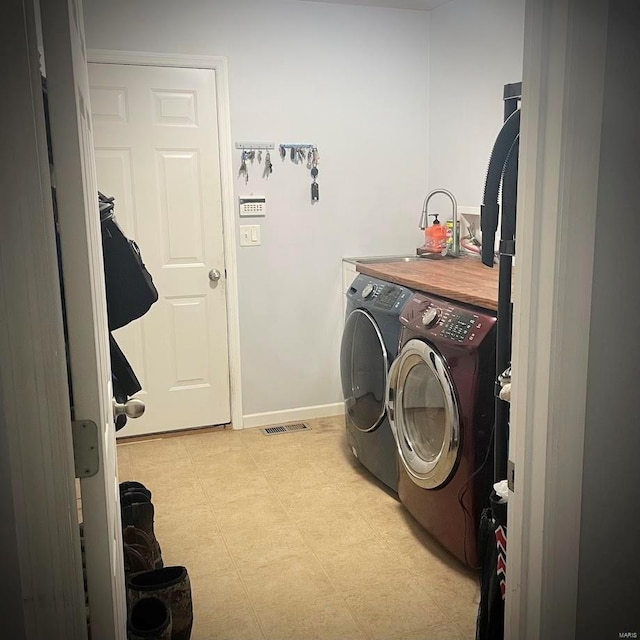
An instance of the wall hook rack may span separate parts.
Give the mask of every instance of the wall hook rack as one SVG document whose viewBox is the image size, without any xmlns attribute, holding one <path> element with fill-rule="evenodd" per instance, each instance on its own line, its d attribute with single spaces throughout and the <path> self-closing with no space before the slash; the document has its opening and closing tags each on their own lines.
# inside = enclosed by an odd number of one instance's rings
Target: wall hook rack
<svg viewBox="0 0 640 640">
<path fill-rule="evenodd" d="M 245 150 L 273 150 L 275 147 L 275 143 L 267 142 L 235 142 L 235 148 Z"/>
</svg>

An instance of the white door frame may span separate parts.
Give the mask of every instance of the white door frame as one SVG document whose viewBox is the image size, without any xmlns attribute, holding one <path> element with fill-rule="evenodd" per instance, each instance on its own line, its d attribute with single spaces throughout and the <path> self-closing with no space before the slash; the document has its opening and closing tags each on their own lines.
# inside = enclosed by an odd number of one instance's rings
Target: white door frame
<svg viewBox="0 0 640 640">
<path fill-rule="evenodd" d="M 510 495 L 507 534 L 507 587 L 505 633 L 507 640 L 574 638 L 576 621 L 582 484 L 593 267 L 608 8 L 608 0 L 526 0 L 523 90 L 514 302 L 513 379 L 511 417 L 510 458 L 515 464 L 515 491 Z"/>
<path fill-rule="evenodd" d="M 170 54 L 147 52 L 87 49 L 87 58 L 89 63 L 208 69 L 215 70 L 216 106 L 219 134 L 223 235 L 226 277 L 226 299 L 229 355 L 230 395 L 232 428 L 243 429 L 241 377 L 237 264 L 235 212 L 233 182 L 232 147 L 228 74 L 228 66 L 226 57 L 179 54 Z"/>
<path fill-rule="evenodd" d="M 86 640 L 87 631 L 75 486 L 70 411 L 51 189 L 33 1 L 10 0 L 0 5 L 0 47 L 2 58 L 12 70 L 4 79 L 4 88 L 9 99 L 3 102 L 0 123 L 1 154 L 0 167 L 0 192 L 3 196 L 0 241 L 0 532 L 3 580 L 0 602 L 3 636 L 19 640 L 40 638 Z"/>
</svg>

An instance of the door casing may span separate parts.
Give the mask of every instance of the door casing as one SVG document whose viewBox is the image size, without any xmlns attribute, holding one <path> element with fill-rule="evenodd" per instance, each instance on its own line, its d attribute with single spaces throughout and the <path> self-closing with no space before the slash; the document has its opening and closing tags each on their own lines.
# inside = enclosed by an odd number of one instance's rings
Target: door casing
<svg viewBox="0 0 640 640">
<path fill-rule="evenodd" d="M 31 0 L 7 0 L 0 5 L 0 51 L 8 69 L 3 88 L 11 99 L 3 100 L 0 124 L 0 191 L 3 195 L 0 252 L 0 531 L 3 583 L 0 609 L 2 636 L 16 640 L 39 638 L 85 640 L 87 636 L 79 529 L 73 522 L 77 517 L 68 387 L 65 367 L 63 326 L 56 253 L 52 199 L 36 33 L 37 17 Z"/>
<path fill-rule="evenodd" d="M 139 245 L 160 298 L 140 319 L 114 331 L 114 338 L 128 358 L 143 388 L 136 396 L 147 405 L 143 417 L 129 421 L 117 435 L 122 438 L 231 423 L 228 329 L 218 135 L 214 70 L 148 66 L 89 63 L 89 71 L 94 147 L 99 190 L 116 198 L 116 219 L 126 235 Z M 220 278 L 214 285 L 209 274 L 216 269 Z"/>
<path fill-rule="evenodd" d="M 227 58 L 219 56 L 202 56 L 145 52 L 87 49 L 87 59 L 89 63 L 204 69 L 215 70 L 216 104 L 219 134 L 220 172 L 222 204 L 223 236 L 226 277 L 226 301 L 228 325 L 229 367 L 230 385 L 231 419 L 233 429 L 243 429 L 240 345 L 236 238 L 237 234 L 234 218 L 234 204 L 232 150 Z"/>
</svg>

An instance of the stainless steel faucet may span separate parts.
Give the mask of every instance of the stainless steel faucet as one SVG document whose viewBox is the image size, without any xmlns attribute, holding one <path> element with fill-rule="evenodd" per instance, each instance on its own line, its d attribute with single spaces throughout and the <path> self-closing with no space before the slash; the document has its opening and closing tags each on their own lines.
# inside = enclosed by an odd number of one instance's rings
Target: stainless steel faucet
<svg viewBox="0 0 640 640">
<path fill-rule="evenodd" d="M 452 248 L 447 254 L 458 258 L 461 254 L 460 247 L 460 238 L 458 226 L 458 221 L 457 202 L 453 194 L 449 191 L 445 189 L 435 189 L 428 193 L 424 201 L 423 207 L 419 224 L 419 228 L 423 230 L 428 226 L 428 221 L 427 217 L 428 209 L 428 204 L 431 198 L 437 194 L 442 194 L 448 196 L 452 203 L 453 239 L 453 244 Z"/>
</svg>

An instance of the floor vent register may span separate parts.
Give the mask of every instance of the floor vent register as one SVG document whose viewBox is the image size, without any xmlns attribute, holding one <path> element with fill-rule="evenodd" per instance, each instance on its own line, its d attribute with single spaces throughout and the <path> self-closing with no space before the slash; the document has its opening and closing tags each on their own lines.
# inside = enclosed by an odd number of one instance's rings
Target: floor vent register
<svg viewBox="0 0 640 640">
<path fill-rule="evenodd" d="M 268 427 L 261 429 L 262 433 L 266 435 L 276 435 L 293 432 L 312 429 L 305 423 L 295 423 L 293 424 L 279 425 Z"/>
</svg>

